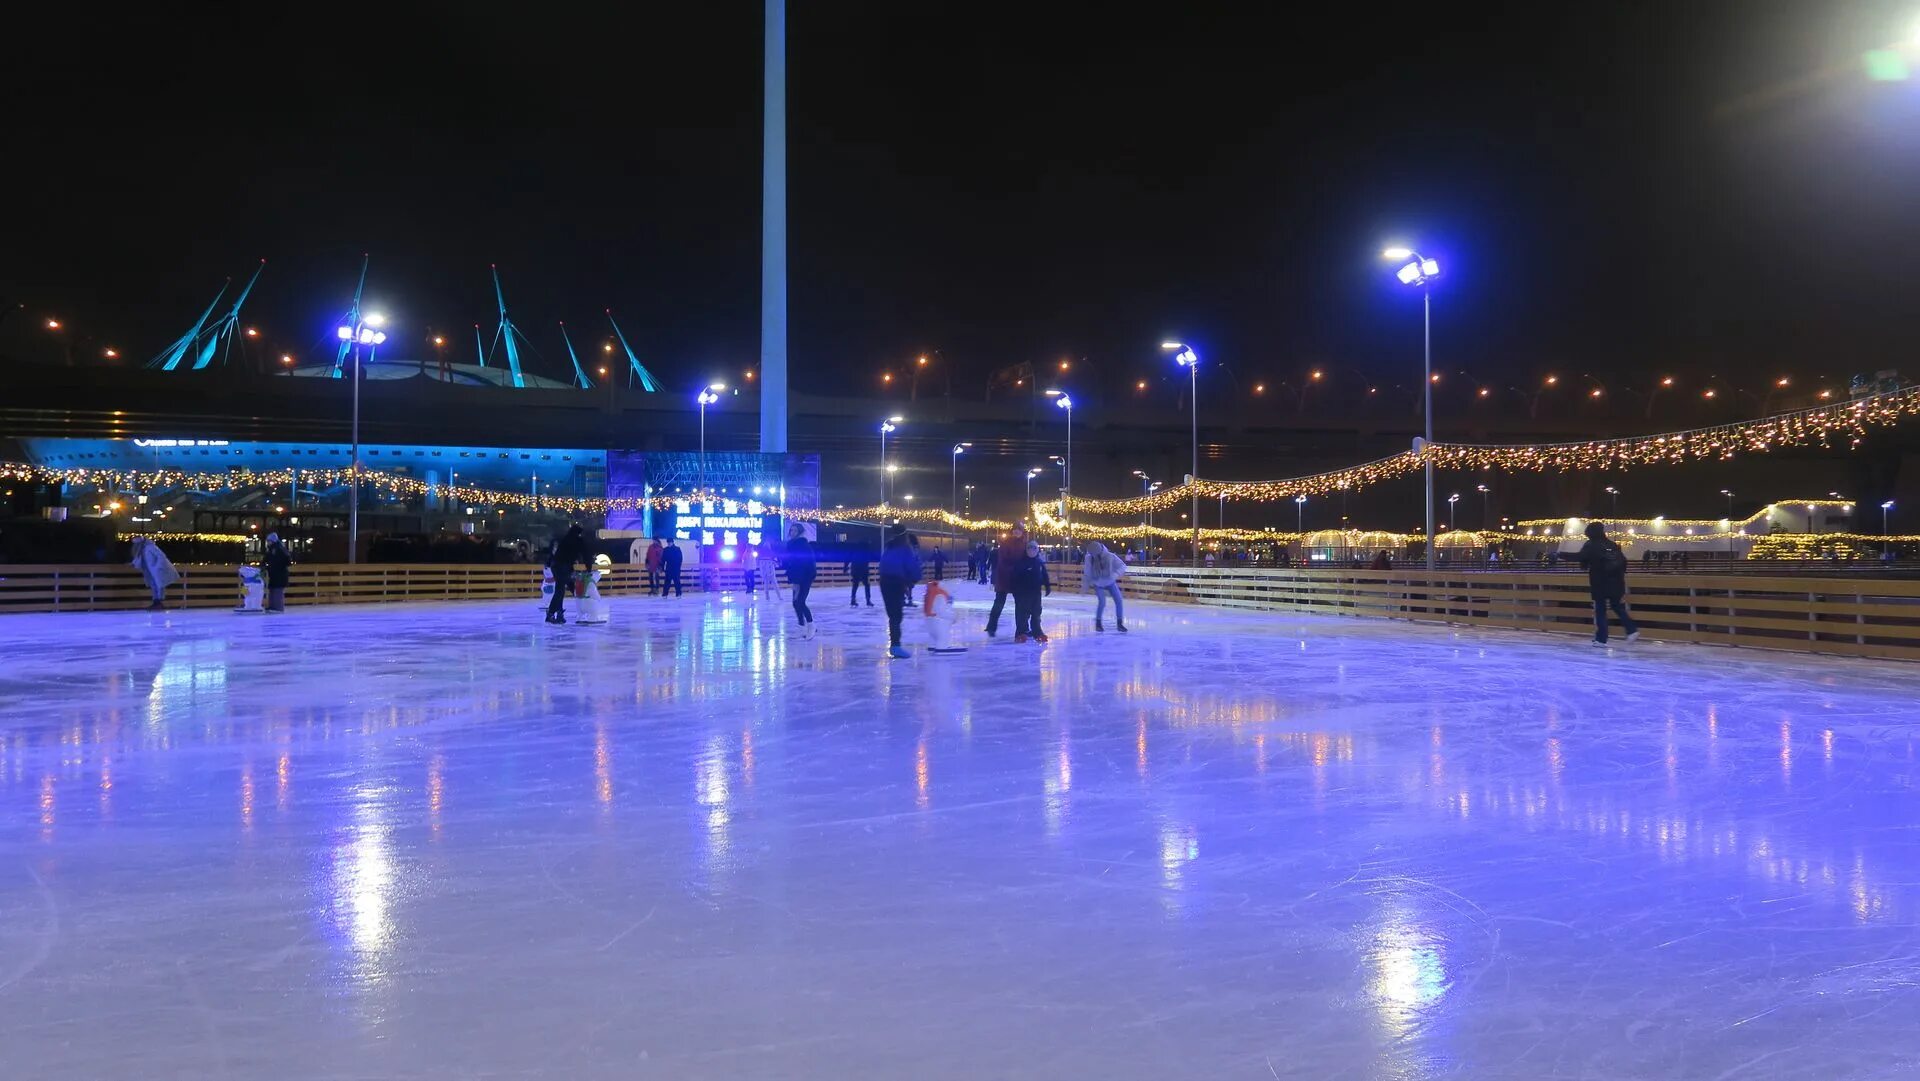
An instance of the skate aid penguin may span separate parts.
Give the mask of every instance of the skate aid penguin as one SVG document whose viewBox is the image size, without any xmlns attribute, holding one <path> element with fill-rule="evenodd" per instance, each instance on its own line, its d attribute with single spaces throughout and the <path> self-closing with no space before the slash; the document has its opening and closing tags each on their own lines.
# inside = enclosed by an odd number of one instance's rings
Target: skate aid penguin
<svg viewBox="0 0 1920 1081">
<path fill-rule="evenodd" d="M 260 614 L 265 612 L 263 605 L 264 579 L 259 568 L 249 565 L 242 565 L 238 570 L 241 593 L 241 604 L 233 611 L 248 614 Z"/>
<path fill-rule="evenodd" d="M 939 581 L 927 583 L 923 599 L 923 612 L 926 618 L 929 644 L 928 653 L 935 655 L 947 655 L 967 652 L 967 647 L 954 645 L 952 636 L 955 617 L 951 597 Z"/>
<path fill-rule="evenodd" d="M 598 592 L 598 582 L 613 569 L 611 557 L 602 552 L 594 558 L 591 571 L 582 579 L 578 613 L 575 619 L 576 624 L 602 624 L 609 622 L 609 607 Z"/>
</svg>

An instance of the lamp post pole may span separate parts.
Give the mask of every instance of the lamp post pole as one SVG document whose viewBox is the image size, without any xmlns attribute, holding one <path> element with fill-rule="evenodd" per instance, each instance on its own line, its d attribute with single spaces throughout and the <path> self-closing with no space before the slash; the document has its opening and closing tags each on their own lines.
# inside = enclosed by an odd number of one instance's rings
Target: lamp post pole
<svg viewBox="0 0 1920 1081">
<path fill-rule="evenodd" d="M 705 414 L 708 405 L 716 403 L 719 399 L 719 392 L 725 389 L 725 383 L 715 382 L 702 389 L 697 398 L 699 410 L 699 453 L 698 457 L 700 498 L 705 502 L 707 483 L 707 464 L 705 442 Z"/>
<path fill-rule="evenodd" d="M 950 495 L 948 510 L 950 514 L 958 514 L 957 461 L 964 450 L 972 446 L 972 442 L 961 442 L 955 444 L 952 449 L 951 460 Z"/>
<path fill-rule="evenodd" d="M 1383 257 L 1390 260 L 1408 260 L 1395 274 L 1404 285 L 1421 287 L 1423 299 L 1423 389 L 1424 445 L 1429 448 L 1433 441 L 1433 376 L 1431 362 L 1431 280 L 1440 274 L 1439 264 L 1406 247 L 1392 247 L 1383 252 Z M 1436 566 L 1435 539 L 1435 497 L 1433 461 L 1430 450 L 1424 456 L 1426 566 L 1431 572 Z"/>
<path fill-rule="evenodd" d="M 1197 400 L 1197 376 L 1198 356 L 1191 346 L 1176 341 L 1162 342 L 1162 349 L 1174 352 L 1176 362 L 1188 368 L 1190 377 L 1191 438 L 1190 469 L 1188 480 L 1190 491 L 1190 520 L 1192 528 L 1191 545 L 1191 565 L 1197 568 L 1201 565 L 1199 535 L 1197 474 L 1198 469 Z"/>
<path fill-rule="evenodd" d="M 360 456 L 360 384 L 363 377 L 362 348 L 375 347 L 385 342 L 387 335 L 381 328 L 387 323 L 385 317 L 377 313 L 369 313 L 352 324 L 337 327 L 337 336 L 340 341 L 351 343 L 353 347 L 353 384 L 351 392 L 351 453 L 349 507 L 349 542 L 347 560 L 349 564 L 357 564 L 360 490 L 362 475 Z"/>
</svg>

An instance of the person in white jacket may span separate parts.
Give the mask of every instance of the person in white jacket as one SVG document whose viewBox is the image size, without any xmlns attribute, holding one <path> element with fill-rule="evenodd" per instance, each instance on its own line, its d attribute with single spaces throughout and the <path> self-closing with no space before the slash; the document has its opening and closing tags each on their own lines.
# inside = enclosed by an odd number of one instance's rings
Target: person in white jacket
<svg viewBox="0 0 1920 1081">
<path fill-rule="evenodd" d="M 1095 631 L 1104 631 L 1103 618 L 1107 600 L 1110 596 L 1114 604 L 1116 630 L 1126 633 L 1122 595 L 1118 586 L 1119 579 L 1126 573 L 1126 561 L 1097 541 L 1089 541 L 1086 546 L 1082 569 L 1083 579 L 1096 598 Z"/>
<path fill-rule="evenodd" d="M 160 548 L 149 538 L 142 536 L 133 539 L 131 564 L 140 571 L 151 591 L 152 602 L 148 610 L 160 610 L 164 608 L 166 589 L 181 579 L 175 567 Z"/>
</svg>

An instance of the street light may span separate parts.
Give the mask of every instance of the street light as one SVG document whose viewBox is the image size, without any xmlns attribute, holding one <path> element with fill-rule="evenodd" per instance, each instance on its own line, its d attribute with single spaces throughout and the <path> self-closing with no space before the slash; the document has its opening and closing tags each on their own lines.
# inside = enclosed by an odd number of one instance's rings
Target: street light
<svg viewBox="0 0 1920 1081">
<path fill-rule="evenodd" d="M 1489 499 L 1490 487 L 1485 484 L 1477 485 L 1477 491 L 1482 495 L 1483 511 L 1481 529 L 1484 531 L 1487 527 L 1489 515 L 1488 505 Z"/>
<path fill-rule="evenodd" d="M 880 504 L 882 508 L 888 506 L 888 494 L 886 452 L 886 438 L 888 434 L 897 430 L 897 426 L 904 421 L 902 416 L 892 416 L 883 421 L 879 427 L 880 449 L 880 472 L 881 494 Z M 884 530 L 884 521 L 881 528 Z"/>
<path fill-rule="evenodd" d="M 1449 517 L 1451 528 L 1458 529 L 1457 515 L 1455 506 L 1461 497 L 1459 493 L 1452 493 L 1448 499 L 1449 507 Z"/>
<path fill-rule="evenodd" d="M 360 386 L 363 372 L 361 354 L 363 346 L 371 354 L 388 336 L 379 328 L 386 324 L 385 315 L 370 312 L 356 324 L 338 326 L 336 332 L 338 340 L 351 343 L 353 347 L 354 368 L 352 384 L 351 457 L 351 473 L 348 563 L 357 563 L 357 547 L 360 487 L 362 470 L 360 459 Z"/>
<path fill-rule="evenodd" d="M 1440 265 L 1434 260 L 1423 257 L 1409 247 L 1396 246 L 1384 250 L 1382 257 L 1389 260 L 1406 260 L 1395 275 L 1402 284 L 1420 288 L 1423 296 L 1423 409 L 1425 425 L 1423 448 L 1433 442 L 1432 386 L 1434 381 L 1431 366 L 1431 298 L 1430 281 L 1440 275 Z M 1432 457 L 1425 456 L 1424 478 L 1426 513 L 1426 567 L 1431 571 L 1435 568 L 1434 474 Z"/>
<path fill-rule="evenodd" d="M 1153 480 L 1142 470 L 1136 469 L 1131 471 L 1132 475 L 1142 480 L 1143 484 L 1143 497 L 1150 496 L 1153 489 Z M 1143 526 L 1150 522 L 1151 506 L 1143 515 Z"/>
<path fill-rule="evenodd" d="M 950 514 L 957 513 L 957 464 L 959 456 L 967 449 L 974 445 L 970 442 L 960 442 L 953 445 L 951 459 L 950 498 L 948 508 Z"/>
<path fill-rule="evenodd" d="M 1294 501 L 1296 503 L 1297 517 L 1296 531 L 1300 533 L 1304 534 L 1304 507 L 1308 498 L 1305 494 L 1295 496 Z"/>
<path fill-rule="evenodd" d="M 1045 392 L 1047 396 L 1055 399 L 1055 405 L 1066 412 L 1066 455 L 1063 463 L 1061 504 L 1067 530 L 1067 540 L 1070 548 L 1072 541 L 1072 527 L 1070 502 L 1071 492 L 1072 417 L 1073 403 L 1071 396 L 1063 390 L 1051 389 Z M 1063 371 L 1067 363 L 1063 361 Z"/>
<path fill-rule="evenodd" d="M 975 489 L 975 485 L 970 484 L 962 488 L 966 494 L 965 499 L 965 514 L 970 520 L 971 514 L 971 503 L 972 493 Z"/>
<path fill-rule="evenodd" d="M 1199 361 L 1196 353 L 1189 345 L 1176 341 L 1163 341 L 1162 350 L 1174 352 L 1174 360 L 1189 370 L 1192 442 L 1190 471 L 1188 479 L 1190 490 L 1190 519 L 1192 527 L 1191 556 L 1193 567 L 1199 567 L 1201 563 L 1199 544 L 1199 522 L 1197 508 L 1197 464 L 1198 458 L 1197 411 L 1197 368 Z"/>
<path fill-rule="evenodd" d="M 1025 513 L 1031 513 L 1032 502 L 1031 493 L 1032 479 L 1044 471 L 1042 467 L 1032 467 L 1026 473 L 1026 500 L 1024 505 Z"/>
<path fill-rule="evenodd" d="M 1883 512 L 1883 537 L 1887 536 L 1889 532 L 1888 520 L 1890 511 L 1895 505 L 1894 501 L 1888 500 L 1879 505 Z M 1883 541 L 1883 553 L 1885 550 L 1885 546 Z"/>
<path fill-rule="evenodd" d="M 726 389 L 725 384 L 715 381 L 701 390 L 697 396 L 699 411 L 699 484 L 702 501 L 705 502 L 707 482 L 705 440 L 705 415 L 707 407 L 719 401 L 719 392 Z"/>
<path fill-rule="evenodd" d="M 1611 498 L 1611 517 L 1618 519 L 1618 502 L 1619 488 L 1612 486 L 1608 486 L 1604 490 Z"/>
</svg>

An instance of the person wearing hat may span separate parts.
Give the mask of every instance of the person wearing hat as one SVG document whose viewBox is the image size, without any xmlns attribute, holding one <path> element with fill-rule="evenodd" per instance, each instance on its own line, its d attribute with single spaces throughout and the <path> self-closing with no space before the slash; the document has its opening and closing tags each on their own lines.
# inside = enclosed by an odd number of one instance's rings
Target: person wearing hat
<svg viewBox="0 0 1920 1081">
<path fill-rule="evenodd" d="M 890 640 L 889 656 L 895 659 L 905 659 L 910 655 L 902 644 L 902 624 L 907 597 L 911 586 L 919 581 L 922 571 L 920 560 L 914 551 L 913 538 L 906 530 L 897 528 L 889 534 L 879 565 L 879 577 L 883 603 L 888 620 Z"/>
<path fill-rule="evenodd" d="M 285 613 L 285 593 L 290 579 L 290 552 L 275 532 L 267 535 L 263 563 L 266 574 L 267 596 L 266 612 L 274 613 Z"/>
<path fill-rule="evenodd" d="M 1639 627 L 1632 618 L 1625 603 L 1627 560 L 1619 545 L 1608 537 L 1602 524 L 1594 521 L 1586 527 L 1585 534 L 1588 539 L 1575 558 L 1589 573 L 1590 594 L 1594 605 L 1595 634 L 1592 645 L 1605 647 L 1608 642 L 1608 608 L 1619 617 L 1628 642 L 1636 641 L 1640 635 Z"/>
</svg>

